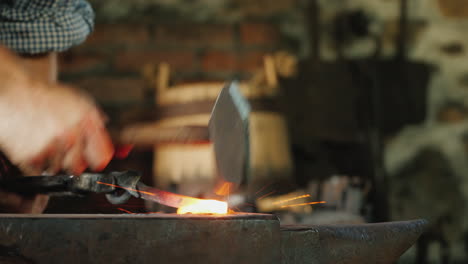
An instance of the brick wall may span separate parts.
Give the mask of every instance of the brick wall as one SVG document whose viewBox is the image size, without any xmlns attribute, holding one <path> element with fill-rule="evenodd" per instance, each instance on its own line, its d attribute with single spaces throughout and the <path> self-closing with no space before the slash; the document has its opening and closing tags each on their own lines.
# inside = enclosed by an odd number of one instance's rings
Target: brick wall
<svg viewBox="0 0 468 264">
<path fill-rule="evenodd" d="M 247 21 L 239 23 L 160 23 L 152 25 L 141 23 L 132 24 L 120 23 L 100 23 L 96 25 L 95 30 L 85 43 L 68 51 L 61 55 L 60 60 L 61 79 L 78 86 L 90 92 L 101 103 L 105 105 L 123 105 L 134 104 L 144 101 L 147 93 L 145 83 L 141 75 L 142 68 L 148 64 L 170 63 L 173 81 L 177 83 L 204 80 L 226 80 L 233 77 L 244 79 L 248 78 L 254 71 L 261 68 L 263 55 L 267 54 L 281 48 L 282 37 L 278 27 L 273 23 L 265 21 L 259 21 L 251 22 Z"/>
</svg>

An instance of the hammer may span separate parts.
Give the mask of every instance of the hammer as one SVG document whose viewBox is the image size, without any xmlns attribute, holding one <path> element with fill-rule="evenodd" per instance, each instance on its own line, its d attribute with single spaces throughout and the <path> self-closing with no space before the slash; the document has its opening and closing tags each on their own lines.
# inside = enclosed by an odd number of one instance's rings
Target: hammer
<svg viewBox="0 0 468 264">
<path fill-rule="evenodd" d="M 150 133 L 139 133 L 137 128 L 130 129 L 117 136 L 117 141 L 128 144 L 143 145 L 177 142 L 191 142 L 212 141 L 214 146 L 217 169 L 217 184 L 229 183 L 231 190 L 236 189 L 245 180 L 249 149 L 249 131 L 248 126 L 250 110 L 250 105 L 240 92 L 237 82 L 230 82 L 221 91 L 212 110 L 208 127 L 196 126 L 166 128 Z M 114 191 L 114 189 L 101 186 L 96 190 L 95 184 L 89 184 L 89 179 L 105 178 L 115 183 L 116 179 L 124 180 L 133 179 L 131 184 L 135 184 L 140 179 L 137 175 L 130 173 L 118 173 L 114 172 L 109 174 L 99 174 L 85 173 L 79 177 L 64 174 L 52 176 L 41 176 L 21 177 L 0 182 L 0 186 L 3 190 L 25 194 L 34 194 L 38 193 L 58 195 L 62 193 L 79 195 L 88 192 L 103 192 Z"/>
</svg>

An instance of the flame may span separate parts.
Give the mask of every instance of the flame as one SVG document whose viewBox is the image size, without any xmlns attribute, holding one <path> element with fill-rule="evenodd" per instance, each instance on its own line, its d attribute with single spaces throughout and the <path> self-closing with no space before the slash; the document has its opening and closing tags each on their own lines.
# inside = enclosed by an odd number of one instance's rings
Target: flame
<svg viewBox="0 0 468 264">
<path fill-rule="evenodd" d="M 229 182 L 224 182 L 224 183 L 217 187 L 215 191 L 216 194 L 222 196 L 226 196 L 230 194 L 230 190 L 232 189 L 233 183 Z"/>
<path fill-rule="evenodd" d="M 211 200 L 202 199 L 188 203 L 185 204 L 178 208 L 177 213 L 178 214 L 185 214 L 189 213 L 198 214 L 227 214 L 228 212 L 228 207 L 227 202 L 224 202 L 216 200 Z"/>
</svg>

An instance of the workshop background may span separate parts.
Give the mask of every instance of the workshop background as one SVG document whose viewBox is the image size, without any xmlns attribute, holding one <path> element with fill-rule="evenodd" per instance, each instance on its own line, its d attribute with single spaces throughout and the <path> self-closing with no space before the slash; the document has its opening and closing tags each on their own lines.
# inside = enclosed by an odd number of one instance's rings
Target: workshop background
<svg viewBox="0 0 468 264">
<path fill-rule="evenodd" d="M 281 114 L 287 124 L 287 134 L 272 136 L 270 144 L 281 141 L 288 143 L 288 150 L 284 152 L 281 182 L 287 177 L 288 186 L 271 184 L 271 180 L 263 178 L 257 182 L 259 196 L 283 188 L 282 193 L 292 191 L 308 193 L 318 200 L 328 201 L 326 205 L 296 212 L 281 212 L 282 220 L 302 223 L 375 221 L 426 218 L 432 222 L 431 231 L 424 235 L 418 245 L 434 263 L 465 263 L 468 258 L 468 108 L 468 5 L 462 0 L 197 0 L 190 1 L 177 0 L 92 0 L 96 15 L 95 31 L 85 43 L 60 56 L 60 79 L 84 89 L 93 95 L 109 116 L 109 126 L 118 129 L 135 122 L 152 122 L 155 109 L 161 101 L 155 100 L 162 71 L 169 69 L 167 85 L 172 87 L 224 82 L 233 79 L 252 84 L 266 83 L 279 88 L 272 93 L 276 103 L 269 111 Z M 153 166 L 156 160 L 151 149 L 136 149 L 127 160 L 113 161 L 112 168 L 142 170 L 147 182 L 157 184 Z M 52 203 L 48 212 L 91 210 L 89 204 L 101 205 L 89 199 L 88 205 L 81 207 Z M 276 118 L 275 124 L 265 125 L 263 134 L 282 127 Z M 412 264 L 414 250 L 410 250 L 402 260 Z M 116 212 L 115 208 L 94 208 L 99 212 Z"/>
</svg>

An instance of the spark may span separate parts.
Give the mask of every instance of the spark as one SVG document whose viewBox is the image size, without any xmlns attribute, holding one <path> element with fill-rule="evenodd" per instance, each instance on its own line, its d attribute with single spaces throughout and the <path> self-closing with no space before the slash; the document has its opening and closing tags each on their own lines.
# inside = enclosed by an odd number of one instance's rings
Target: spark
<svg viewBox="0 0 468 264">
<path fill-rule="evenodd" d="M 268 183 L 270 184 L 265 185 L 259 190 L 254 194 L 256 195 L 260 193 L 267 187 L 271 185 L 272 185 L 272 183 Z"/>
<path fill-rule="evenodd" d="M 128 208 L 137 208 L 135 209 L 142 208 L 146 208 L 146 206 L 142 205 L 136 205 L 128 204 L 129 203 L 125 204 L 125 207 Z M 111 206 L 114 207 L 114 205 Z M 102 204 L 104 204 L 103 202 Z"/>
<path fill-rule="evenodd" d="M 121 208 L 116 208 L 119 210 L 129 214 L 136 214 L 128 210 Z"/>
<path fill-rule="evenodd" d="M 272 191 L 258 198 L 258 200 L 260 200 L 275 193 L 277 191 L 275 190 Z"/>
<path fill-rule="evenodd" d="M 306 198 L 311 196 L 310 194 L 307 194 L 298 196 L 292 198 L 279 201 L 277 201 L 272 204 L 275 204 L 286 203 L 291 201 L 303 198 Z"/>
<path fill-rule="evenodd" d="M 101 184 L 123 189 L 136 192 L 145 194 L 153 196 L 155 196 L 155 194 L 150 192 L 142 191 L 135 189 L 121 186 L 108 183 L 104 183 L 104 182 L 97 181 L 98 184 Z"/>
<path fill-rule="evenodd" d="M 286 205 L 281 206 L 281 208 L 291 207 L 298 206 L 310 205 L 317 204 L 323 204 L 327 202 L 324 201 L 317 201 L 319 202 L 314 202 L 302 203 L 298 204 Z"/>
<path fill-rule="evenodd" d="M 162 212 L 151 212 L 135 213 L 130 211 L 122 208 L 116 208 L 119 210 L 129 214 L 149 214 L 164 213 Z"/>
</svg>

